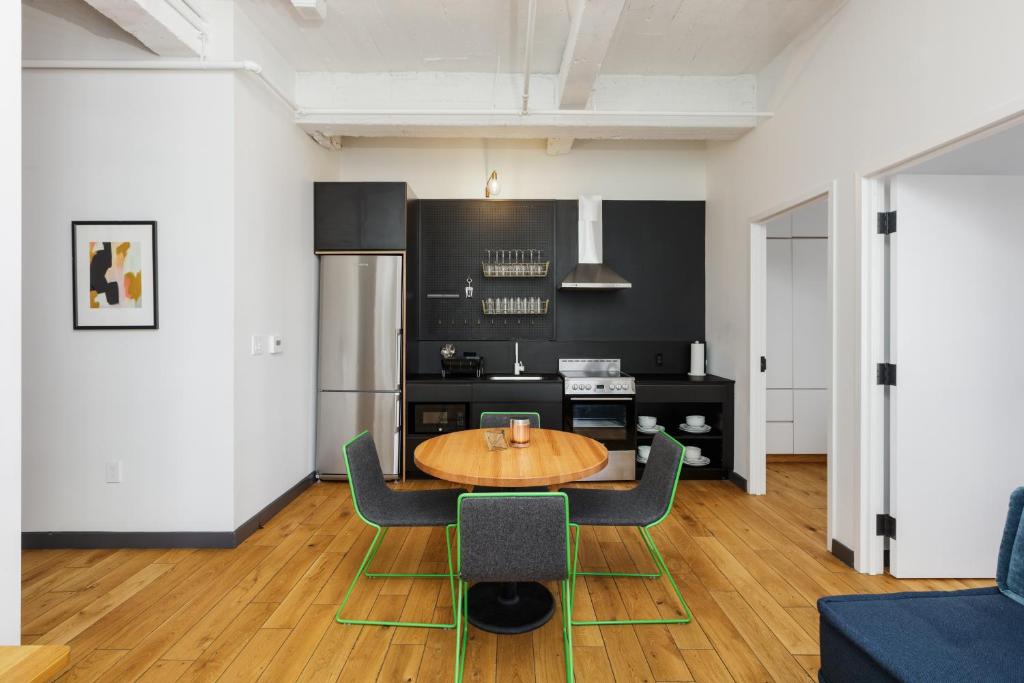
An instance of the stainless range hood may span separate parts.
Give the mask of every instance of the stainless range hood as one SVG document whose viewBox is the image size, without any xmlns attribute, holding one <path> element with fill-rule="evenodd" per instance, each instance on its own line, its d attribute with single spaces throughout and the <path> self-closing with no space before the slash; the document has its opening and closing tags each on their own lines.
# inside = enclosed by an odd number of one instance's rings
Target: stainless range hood
<svg viewBox="0 0 1024 683">
<path fill-rule="evenodd" d="M 605 290 L 631 288 L 631 283 L 603 263 L 602 208 L 602 198 L 598 195 L 580 195 L 579 201 L 578 244 L 578 264 L 563 280 L 560 287 L 564 289 L 586 289 Z"/>
</svg>

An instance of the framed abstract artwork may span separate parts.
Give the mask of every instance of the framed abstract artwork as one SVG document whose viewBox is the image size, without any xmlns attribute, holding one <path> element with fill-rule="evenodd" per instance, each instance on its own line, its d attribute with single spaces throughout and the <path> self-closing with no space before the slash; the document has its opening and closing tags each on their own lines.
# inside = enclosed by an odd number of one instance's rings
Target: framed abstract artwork
<svg viewBox="0 0 1024 683">
<path fill-rule="evenodd" d="M 73 329 L 158 329 L 157 268 L 156 221 L 73 221 L 72 226 L 73 303 Z"/>
</svg>

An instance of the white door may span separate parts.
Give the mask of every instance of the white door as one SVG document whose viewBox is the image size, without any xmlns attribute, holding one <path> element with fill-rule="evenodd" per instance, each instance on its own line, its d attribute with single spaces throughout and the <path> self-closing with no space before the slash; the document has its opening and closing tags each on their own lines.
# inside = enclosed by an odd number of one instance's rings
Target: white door
<svg viewBox="0 0 1024 683">
<path fill-rule="evenodd" d="M 890 511 L 896 521 L 896 538 L 890 542 L 890 571 L 896 577 L 992 577 L 1010 491 L 1024 482 L 1021 422 L 1024 415 L 1024 317 L 1020 302 L 1024 286 L 1024 178 L 1009 176 L 941 176 L 901 175 L 892 184 L 892 208 L 897 209 L 897 231 L 892 237 L 892 326 L 890 357 L 897 367 L 896 386 L 891 389 Z"/>
</svg>

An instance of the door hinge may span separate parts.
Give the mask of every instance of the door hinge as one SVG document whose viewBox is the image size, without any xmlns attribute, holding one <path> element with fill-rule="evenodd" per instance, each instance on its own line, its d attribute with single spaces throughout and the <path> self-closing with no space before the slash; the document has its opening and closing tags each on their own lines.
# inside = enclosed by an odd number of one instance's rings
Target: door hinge
<svg viewBox="0 0 1024 683">
<path fill-rule="evenodd" d="M 886 212 L 879 212 L 877 215 L 877 232 L 881 235 L 889 235 L 896 232 L 896 211 L 890 211 Z"/>
<path fill-rule="evenodd" d="M 876 517 L 876 535 L 892 539 L 896 539 L 896 522 L 895 518 L 888 514 L 878 514 Z"/>
<path fill-rule="evenodd" d="M 762 373 L 766 372 L 767 366 L 767 361 L 765 356 L 761 356 L 760 359 L 760 370 Z"/>
<path fill-rule="evenodd" d="M 896 371 L 896 365 L 889 363 L 878 363 L 876 373 L 876 381 L 878 385 L 889 386 L 895 386 L 897 374 Z"/>
</svg>

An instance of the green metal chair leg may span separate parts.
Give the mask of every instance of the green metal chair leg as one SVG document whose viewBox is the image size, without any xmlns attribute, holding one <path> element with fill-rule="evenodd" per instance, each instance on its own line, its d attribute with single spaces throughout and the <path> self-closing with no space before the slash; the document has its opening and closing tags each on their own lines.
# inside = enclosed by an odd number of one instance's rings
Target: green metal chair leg
<svg viewBox="0 0 1024 683">
<path fill-rule="evenodd" d="M 584 576 L 611 577 L 644 578 L 658 579 L 663 575 L 667 577 L 681 605 L 686 616 L 681 618 L 619 620 L 604 620 L 572 621 L 573 625 L 580 626 L 607 625 L 650 624 L 684 624 L 692 621 L 692 614 L 650 533 L 650 529 L 657 523 L 644 527 L 638 527 L 640 534 L 658 570 L 655 574 L 645 573 L 603 572 L 575 571 L 572 589 L 573 595 L 575 591 L 575 575 Z M 576 551 L 578 554 L 579 534 L 577 531 L 576 542 Z"/>
<path fill-rule="evenodd" d="M 335 617 L 336 622 L 343 624 L 448 629 L 455 628 L 455 596 L 454 577 L 452 569 L 449 529 L 445 529 L 445 536 L 448 559 L 449 572 L 445 574 L 370 573 L 368 569 L 389 529 L 382 527 L 376 527 L 377 531 L 358 570 L 349 586 Z M 361 575 L 371 578 L 448 578 L 453 601 L 453 621 L 449 623 L 383 621 L 348 619 L 342 618 L 342 613 Z"/>
</svg>

